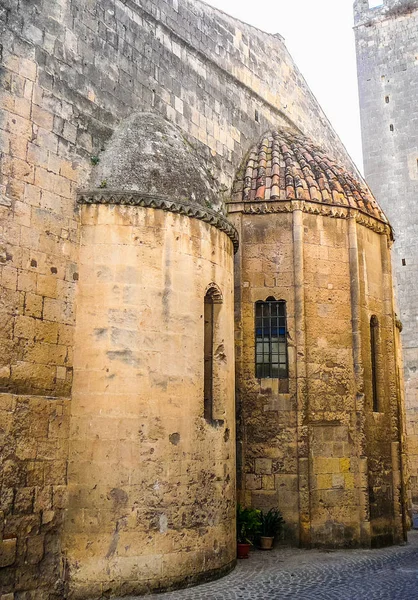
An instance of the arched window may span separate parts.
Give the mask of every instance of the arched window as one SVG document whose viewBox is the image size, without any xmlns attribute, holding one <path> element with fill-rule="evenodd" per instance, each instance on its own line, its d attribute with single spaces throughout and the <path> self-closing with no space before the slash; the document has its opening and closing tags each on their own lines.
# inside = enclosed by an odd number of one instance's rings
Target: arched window
<svg viewBox="0 0 418 600">
<path fill-rule="evenodd" d="M 371 359 L 371 374 L 372 388 L 373 408 L 373 412 L 379 412 L 378 387 L 378 351 L 379 339 L 378 341 L 379 333 L 379 323 L 376 315 L 372 315 L 370 322 L 370 337 Z"/>
<path fill-rule="evenodd" d="M 287 340 L 286 311 L 286 302 L 282 300 L 276 301 L 273 297 L 269 297 L 266 301 L 258 301 L 255 305 L 255 326 L 256 378 L 276 378 L 280 379 L 288 377 Z"/>
<path fill-rule="evenodd" d="M 222 295 L 216 284 L 210 284 L 206 292 L 204 300 L 204 417 L 208 422 L 213 423 L 214 419 L 213 413 L 214 403 L 214 347 L 215 329 L 219 310 L 219 306 L 222 302 Z"/>
</svg>

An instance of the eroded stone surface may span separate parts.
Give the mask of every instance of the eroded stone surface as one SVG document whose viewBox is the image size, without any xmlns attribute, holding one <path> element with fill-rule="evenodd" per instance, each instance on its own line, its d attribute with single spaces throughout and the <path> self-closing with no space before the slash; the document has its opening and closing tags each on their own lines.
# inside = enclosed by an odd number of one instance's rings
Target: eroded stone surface
<svg viewBox="0 0 418 600">
<path fill-rule="evenodd" d="M 205 577 L 205 573 L 228 568 L 235 558 L 235 449 L 233 286 L 233 246 L 226 234 L 199 220 L 151 208 L 100 205 L 83 207 L 79 289 L 68 471 L 69 501 L 63 543 L 71 589 L 77 598 L 96 594 L 97 589 L 117 594 L 168 587 L 172 582 Z M 203 301 L 206 289 L 215 281 L 223 297 L 215 323 L 214 346 L 224 346 L 223 358 L 214 356 L 214 417 L 219 424 L 208 423 L 203 414 Z"/>
<path fill-rule="evenodd" d="M 222 202 L 218 180 L 211 175 L 212 168 L 208 157 L 203 162 L 190 142 L 179 128 L 157 114 L 149 112 L 140 112 L 125 121 L 106 146 L 106 151 L 102 153 L 97 167 L 93 169 L 89 188 L 105 188 L 111 190 L 137 192 L 165 197 L 170 200 L 177 201 L 185 200 L 207 208 L 221 208 Z"/>
</svg>

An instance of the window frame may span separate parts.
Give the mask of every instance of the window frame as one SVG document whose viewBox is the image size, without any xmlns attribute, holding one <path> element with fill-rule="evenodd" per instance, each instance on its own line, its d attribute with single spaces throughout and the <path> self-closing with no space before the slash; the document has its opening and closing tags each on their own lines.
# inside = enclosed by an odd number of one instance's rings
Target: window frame
<svg viewBox="0 0 418 600">
<path fill-rule="evenodd" d="M 288 379 L 289 375 L 288 347 L 287 340 L 288 335 L 287 322 L 287 305 L 284 299 L 277 300 L 273 297 L 269 297 L 265 300 L 259 300 L 255 302 L 254 309 L 254 352 L 255 374 L 256 379 L 274 379 L 283 380 Z M 262 352 L 258 350 L 262 344 Z M 279 333 L 282 328 L 284 333 Z M 257 335 L 260 330 L 262 335 Z M 276 335 L 272 335 L 276 329 Z M 267 355 L 268 361 L 264 360 Z M 262 357 L 261 362 L 258 357 Z M 273 359 L 277 356 L 277 360 Z M 276 348 L 273 347 L 277 344 Z"/>
<path fill-rule="evenodd" d="M 373 412 L 381 412 L 379 398 L 379 356 L 379 321 L 376 315 L 374 313 L 370 318 L 370 345 L 371 367 L 372 404 L 372 408 Z"/>
</svg>

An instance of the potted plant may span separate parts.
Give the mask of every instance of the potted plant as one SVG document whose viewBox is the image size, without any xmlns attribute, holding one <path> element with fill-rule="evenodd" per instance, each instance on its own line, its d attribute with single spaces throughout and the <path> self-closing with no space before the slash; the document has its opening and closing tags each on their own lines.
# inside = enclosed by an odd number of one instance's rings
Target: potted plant
<svg viewBox="0 0 418 600">
<path fill-rule="evenodd" d="M 237 554 L 238 558 L 248 558 L 249 550 L 255 537 L 259 534 L 261 526 L 261 511 L 249 508 L 242 508 L 239 504 L 237 507 Z"/>
<path fill-rule="evenodd" d="M 260 544 L 260 547 L 265 550 L 272 549 L 275 536 L 281 533 L 284 521 L 280 511 L 276 508 L 272 508 L 267 513 L 261 512 Z"/>
</svg>

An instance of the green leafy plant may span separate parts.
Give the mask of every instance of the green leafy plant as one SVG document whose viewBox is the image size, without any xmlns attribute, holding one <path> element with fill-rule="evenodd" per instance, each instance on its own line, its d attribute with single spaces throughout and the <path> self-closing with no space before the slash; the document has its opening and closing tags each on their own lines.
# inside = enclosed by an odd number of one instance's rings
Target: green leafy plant
<svg viewBox="0 0 418 600">
<path fill-rule="evenodd" d="M 239 504 L 237 507 L 237 537 L 238 543 L 253 543 L 255 537 L 259 534 L 261 527 L 261 511 L 256 509 L 243 508 Z"/>
<path fill-rule="evenodd" d="M 283 526 L 285 522 L 280 511 L 275 508 L 271 508 L 267 513 L 261 512 L 261 522 L 260 535 L 266 537 L 274 537 L 282 532 Z"/>
<path fill-rule="evenodd" d="M 100 161 L 100 158 L 97 156 L 91 156 L 90 160 L 93 165 L 97 165 Z"/>
<path fill-rule="evenodd" d="M 107 186 L 107 180 L 105 179 L 103 180 L 102 180 L 99 186 L 99 188 L 106 188 Z"/>
</svg>

